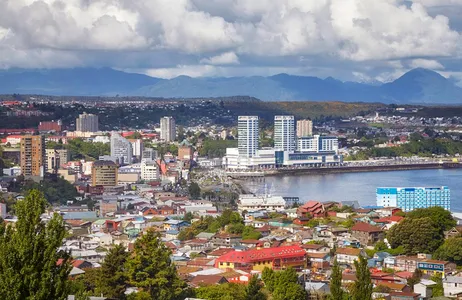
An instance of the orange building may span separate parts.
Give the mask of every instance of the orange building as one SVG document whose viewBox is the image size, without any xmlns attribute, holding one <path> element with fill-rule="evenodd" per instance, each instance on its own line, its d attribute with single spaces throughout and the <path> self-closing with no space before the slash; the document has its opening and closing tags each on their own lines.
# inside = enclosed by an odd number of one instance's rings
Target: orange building
<svg viewBox="0 0 462 300">
<path fill-rule="evenodd" d="M 26 135 L 21 138 L 20 149 L 21 171 L 23 176 L 36 176 L 43 177 L 47 169 L 46 156 L 45 141 L 45 137 L 38 135 L 34 136 L 30 135 Z"/>
<path fill-rule="evenodd" d="M 228 269 L 240 269 L 250 271 L 250 270 L 261 271 L 266 267 L 276 270 L 286 269 L 287 268 L 292 267 L 296 269 L 301 269 L 306 268 L 307 260 L 306 255 L 306 251 L 296 244 L 295 246 L 286 246 L 271 248 L 266 248 L 257 250 L 239 251 L 233 251 L 225 254 L 216 259 L 215 264 L 215 268 Z"/>
</svg>

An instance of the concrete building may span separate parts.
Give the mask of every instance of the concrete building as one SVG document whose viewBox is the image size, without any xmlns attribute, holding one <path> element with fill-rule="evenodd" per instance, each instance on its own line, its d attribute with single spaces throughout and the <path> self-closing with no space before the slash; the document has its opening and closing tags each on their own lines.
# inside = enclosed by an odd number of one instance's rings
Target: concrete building
<svg viewBox="0 0 462 300">
<path fill-rule="evenodd" d="M 238 146 L 239 156 L 243 157 L 248 158 L 255 156 L 259 146 L 259 120 L 258 116 L 238 116 Z"/>
<path fill-rule="evenodd" d="M 146 181 L 158 180 L 160 177 L 160 173 L 159 168 L 156 162 L 154 161 L 144 161 L 142 162 L 141 163 L 141 179 L 145 180 Z"/>
<path fill-rule="evenodd" d="M 110 156 L 115 158 L 118 159 L 119 163 L 122 165 L 130 164 L 132 163 L 132 159 L 133 151 L 132 144 L 126 139 L 116 132 L 112 132 L 111 135 L 111 154 Z"/>
<path fill-rule="evenodd" d="M 451 198 L 450 189 L 445 186 L 440 187 L 419 187 L 397 188 L 393 188 L 387 187 L 377 188 L 376 193 L 377 206 L 386 207 L 397 207 L 405 211 L 410 211 L 419 208 L 425 208 L 439 206 L 447 210 L 450 210 L 451 204 Z"/>
<path fill-rule="evenodd" d="M 152 148 L 144 148 L 142 154 L 141 160 L 143 161 L 147 161 L 147 162 L 151 161 L 155 161 L 156 160 L 158 155 L 157 150 L 156 150 Z"/>
<path fill-rule="evenodd" d="M 186 161 L 194 159 L 193 158 L 194 150 L 191 144 L 186 140 L 185 140 L 181 142 L 178 148 L 178 159 Z"/>
<path fill-rule="evenodd" d="M 274 123 L 274 149 L 279 150 L 293 152 L 295 149 L 295 123 L 294 116 L 275 116 Z"/>
<path fill-rule="evenodd" d="M 37 136 L 27 135 L 22 137 L 20 145 L 21 172 L 23 176 L 43 177 L 47 169 L 46 155 L 45 142 L 45 136 L 35 135 Z"/>
<path fill-rule="evenodd" d="M 76 120 L 76 131 L 83 132 L 98 132 L 99 130 L 98 120 L 98 116 L 91 114 L 84 113 L 79 115 L 79 116 Z"/>
<path fill-rule="evenodd" d="M 141 159 L 144 147 L 144 144 L 142 139 L 128 139 L 132 146 L 132 156 L 134 156 L 138 158 L 139 159 Z"/>
<path fill-rule="evenodd" d="M 161 136 L 161 140 L 162 140 L 166 142 L 171 142 L 175 140 L 176 136 L 176 130 L 175 119 L 172 117 L 164 117 L 160 119 Z"/>
<path fill-rule="evenodd" d="M 93 163 L 92 170 L 92 186 L 116 186 L 118 182 L 118 170 L 117 166 L 114 162 L 110 161 L 97 161 Z"/>
<path fill-rule="evenodd" d="M 63 165 L 67 164 L 67 163 L 70 159 L 70 154 L 67 149 L 46 149 L 47 162 L 47 166 L 48 172 L 54 173 L 58 169 Z"/>
<path fill-rule="evenodd" d="M 324 152 L 338 152 L 338 137 L 325 136 L 315 135 L 308 137 L 301 137 L 297 139 L 297 151 L 302 152 L 317 152 L 315 153 Z"/>
<path fill-rule="evenodd" d="M 241 212 L 246 211 L 263 210 L 275 212 L 276 211 L 283 211 L 285 208 L 286 202 L 282 196 L 261 195 L 247 194 L 240 194 L 238 202 L 238 210 Z"/>
<path fill-rule="evenodd" d="M 297 123 L 297 136 L 298 138 L 312 136 L 313 132 L 313 124 L 311 120 L 306 119 L 304 120 L 298 120 Z"/>
</svg>

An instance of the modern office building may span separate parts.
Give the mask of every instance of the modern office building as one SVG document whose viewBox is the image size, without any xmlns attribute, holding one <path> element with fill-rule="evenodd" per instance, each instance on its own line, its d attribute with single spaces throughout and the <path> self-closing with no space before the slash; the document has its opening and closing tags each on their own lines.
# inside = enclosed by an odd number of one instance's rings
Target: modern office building
<svg viewBox="0 0 462 300">
<path fill-rule="evenodd" d="M 110 161 L 95 161 L 92 166 L 92 186 L 116 186 L 118 181 L 118 167 L 114 162 Z"/>
<path fill-rule="evenodd" d="M 254 157 L 258 149 L 259 143 L 259 120 L 258 116 L 238 116 L 238 150 L 241 157 L 249 158 Z"/>
<path fill-rule="evenodd" d="M 112 132 L 111 135 L 111 154 L 110 156 L 115 158 L 118 159 L 120 165 L 132 164 L 132 157 L 133 153 L 132 144 L 129 140 L 126 139 L 116 132 Z"/>
<path fill-rule="evenodd" d="M 313 133 L 313 122 L 310 120 L 306 119 L 304 120 L 298 120 L 297 123 L 297 137 L 307 137 L 312 135 Z"/>
<path fill-rule="evenodd" d="M 315 153 L 324 152 L 338 152 L 338 137 L 326 136 L 315 135 L 310 137 L 301 137 L 297 139 L 297 151 L 302 152 L 317 152 Z"/>
<path fill-rule="evenodd" d="M 47 168 L 48 172 L 57 173 L 57 171 L 60 167 L 62 165 L 67 164 L 70 158 L 70 154 L 67 149 L 46 149 L 47 163 Z"/>
<path fill-rule="evenodd" d="M 293 152 L 295 149 L 295 123 L 294 116 L 275 116 L 274 121 L 274 149 L 279 150 Z"/>
<path fill-rule="evenodd" d="M 99 128 L 98 121 L 98 116 L 96 115 L 84 113 L 79 115 L 79 116 L 76 120 L 76 131 L 81 132 L 98 132 Z"/>
<path fill-rule="evenodd" d="M 411 211 L 418 208 L 425 208 L 439 206 L 447 210 L 450 210 L 450 190 L 446 185 L 441 187 L 410 187 L 406 188 L 386 187 L 377 188 L 376 192 L 377 206 L 386 207 L 397 207 L 405 211 Z"/>
<path fill-rule="evenodd" d="M 175 140 L 176 136 L 176 130 L 175 119 L 172 117 L 164 117 L 160 119 L 161 136 L 161 140 L 162 140 L 166 142 L 171 142 Z"/>
<path fill-rule="evenodd" d="M 30 177 L 43 177 L 47 169 L 47 161 L 45 145 L 45 136 L 36 135 L 34 136 L 30 135 L 26 135 L 21 138 L 20 147 L 20 160 L 21 172 L 23 176 Z"/>
</svg>

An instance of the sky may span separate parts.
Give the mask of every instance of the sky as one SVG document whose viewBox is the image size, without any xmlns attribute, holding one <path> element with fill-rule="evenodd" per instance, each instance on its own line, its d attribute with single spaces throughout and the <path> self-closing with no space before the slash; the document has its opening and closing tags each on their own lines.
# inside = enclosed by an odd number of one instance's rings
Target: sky
<svg viewBox="0 0 462 300">
<path fill-rule="evenodd" d="M 326 77 L 330 76 L 343 80 L 367 82 L 394 80 L 409 70 L 418 67 L 429 68 L 460 83 L 462 79 L 462 0 L 40 0 L 0 0 L 0 69 L 21 68 L 107 67 L 164 78 L 172 78 L 180 75 L 197 76 L 235 76 L 272 75 L 280 73 Z"/>
</svg>

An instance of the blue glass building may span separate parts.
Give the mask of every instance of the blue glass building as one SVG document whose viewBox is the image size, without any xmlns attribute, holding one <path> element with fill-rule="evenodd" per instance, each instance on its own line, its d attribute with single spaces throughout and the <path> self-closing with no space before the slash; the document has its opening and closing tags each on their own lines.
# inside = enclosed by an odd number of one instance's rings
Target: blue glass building
<svg viewBox="0 0 462 300">
<path fill-rule="evenodd" d="M 441 187 L 424 187 L 402 188 L 395 188 L 385 187 L 377 188 L 376 192 L 377 206 L 386 207 L 397 207 L 405 211 L 410 211 L 419 208 L 425 208 L 439 206 L 447 210 L 450 210 L 450 190 L 446 185 Z"/>
</svg>

